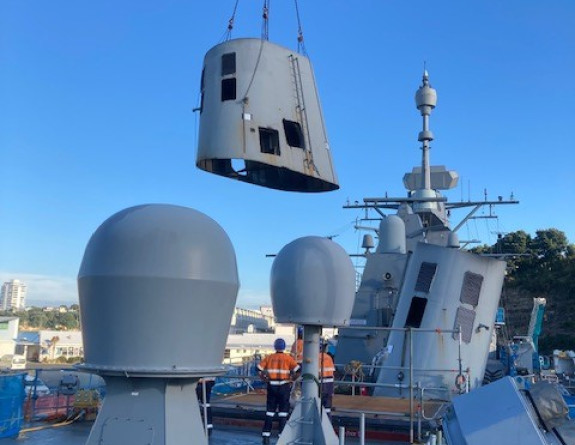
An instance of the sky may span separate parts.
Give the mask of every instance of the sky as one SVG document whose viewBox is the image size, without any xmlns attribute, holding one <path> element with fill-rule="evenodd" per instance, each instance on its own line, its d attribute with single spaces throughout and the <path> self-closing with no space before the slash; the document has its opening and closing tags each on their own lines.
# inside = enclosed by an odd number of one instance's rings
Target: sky
<svg viewBox="0 0 575 445">
<path fill-rule="evenodd" d="M 0 282 L 18 278 L 28 284 L 28 301 L 77 303 L 76 277 L 88 239 L 101 223 L 123 208 L 146 203 L 168 203 L 192 207 L 214 218 L 228 234 L 236 250 L 241 285 L 237 305 L 250 309 L 269 302 L 269 274 L 273 259 L 267 257 L 295 239 L 306 235 L 331 236 L 350 253 L 358 253 L 362 233 L 354 228 L 360 211 L 341 209 L 346 202 L 374 196 L 405 196 L 402 175 L 421 163 L 417 137 L 422 121 L 413 101 L 425 64 L 439 99 L 429 124 L 435 136 L 430 155 L 432 165 L 443 165 L 460 173 L 460 187 L 445 193 L 450 200 L 491 198 L 514 196 L 521 204 L 496 209 L 499 220 L 473 220 L 460 230 L 460 238 L 476 238 L 493 245 L 498 233 L 559 228 L 575 243 L 574 165 L 575 71 L 575 2 L 569 0 L 446 1 L 322 0 L 298 1 L 306 50 L 313 64 L 340 190 L 328 193 L 306 194 L 271 190 L 209 174 L 194 167 L 199 119 L 195 113 L 204 54 L 223 39 L 236 0 L 101 1 L 97 2 L 2 0 L 0 8 Z M 298 25 L 293 0 L 270 0 L 269 39 L 275 43 L 295 49 Z M 262 1 L 239 0 L 231 38 L 260 37 Z"/>
</svg>

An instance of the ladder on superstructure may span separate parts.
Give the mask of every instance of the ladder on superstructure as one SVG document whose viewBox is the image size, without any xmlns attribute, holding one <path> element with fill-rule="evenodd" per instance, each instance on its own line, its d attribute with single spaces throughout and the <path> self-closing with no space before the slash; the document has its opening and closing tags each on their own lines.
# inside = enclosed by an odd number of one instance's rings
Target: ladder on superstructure
<svg viewBox="0 0 575 445">
<path fill-rule="evenodd" d="M 292 55 L 289 56 L 296 100 L 296 111 L 299 122 L 302 128 L 302 134 L 304 138 L 305 147 L 303 147 L 305 153 L 304 168 L 307 170 L 308 174 L 319 173 L 313 160 L 313 156 L 311 144 L 311 139 L 309 131 L 309 125 L 303 91 L 303 86 L 298 57 Z"/>
</svg>

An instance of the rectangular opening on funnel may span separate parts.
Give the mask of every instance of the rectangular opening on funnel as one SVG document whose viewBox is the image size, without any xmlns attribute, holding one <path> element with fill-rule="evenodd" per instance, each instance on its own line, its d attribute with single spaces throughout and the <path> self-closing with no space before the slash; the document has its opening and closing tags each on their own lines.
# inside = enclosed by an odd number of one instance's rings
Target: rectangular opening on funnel
<svg viewBox="0 0 575 445">
<path fill-rule="evenodd" d="M 279 135 L 279 131 L 272 129 L 259 127 L 260 147 L 262 153 L 272 154 L 280 156 Z"/>
<path fill-rule="evenodd" d="M 236 72 L 236 54 L 235 52 L 233 53 L 227 53 L 222 55 L 222 69 L 221 74 L 222 76 L 235 74 Z"/>
<path fill-rule="evenodd" d="M 222 79 L 221 98 L 222 101 L 231 100 L 236 100 L 236 79 L 234 78 Z"/>
<path fill-rule="evenodd" d="M 297 147 L 305 149 L 305 142 L 301 126 L 298 122 L 291 121 L 284 119 L 283 123 L 287 144 L 292 147 Z"/>
<path fill-rule="evenodd" d="M 422 262 L 420 268 L 415 286 L 415 291 L 429 293 L 430 287 L 436 272 L 437 267 L 437 263 Z"/>
<path fill-rule="evenodd" d="M 419 328 L 421 325 L 426 306 L 428 300 L 425 298 L 414 296 L 412 299 L 411 303 L 405 324 L 404 328 L 405 327 Z"/>
</svg>

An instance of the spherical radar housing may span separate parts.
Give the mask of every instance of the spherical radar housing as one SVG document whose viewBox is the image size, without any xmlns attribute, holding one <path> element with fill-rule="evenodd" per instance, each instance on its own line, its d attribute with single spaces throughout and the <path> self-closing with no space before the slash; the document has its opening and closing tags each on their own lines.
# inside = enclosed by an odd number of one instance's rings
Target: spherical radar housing
<svg viewBox="0 0 575 445">
<path fill-rule="evenodd" d="M 341 326 L 348 325 L 353 305 L 355 290 L 355 271 L 349 257 L 342 247 L 327 238 L 310 236 L 298 239 L 286 245 L 278 254 L 273 263 L 271 273 L 271 295 L 274 314 L 277 322 L 327 326 Z"/>
<path fill-rule="evenodd" d="M 78 277 L 81 315 L 84 339 L 85 367 L 106 374 L 116 373 L 149 376 L 161 375 L 178 376 L 205 375 L 221 372 L 223 353 L 239 285 L 235 253 L 227 234 L 214 220 L 194 209 L 172 205 L 152 204 L 133 207 L 120 211 L 105 221 L 92 236 L 86 248 Z"/>
</svg>

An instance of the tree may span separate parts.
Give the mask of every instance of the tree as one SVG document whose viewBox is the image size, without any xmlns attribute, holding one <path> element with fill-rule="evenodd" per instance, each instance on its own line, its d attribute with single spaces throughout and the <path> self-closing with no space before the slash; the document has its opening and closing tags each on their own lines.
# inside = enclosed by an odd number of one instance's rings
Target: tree
<svg viewBox="0 0 575 445">
<path fill-rule="evenodd" d="M 47 318 L 46 313 L 41 310 L 30 310 L 29 313 L 28 323 L 28 327 L 33 327 L 41 329 L 45 327 L 47 322 Z"/>
<path fill-rule="evenodd" d="M 57 336 L 53 336 L 49 342 L 50 352 L 50 358 L 53 360 L 55 356 L 55 353 L 56 345 L 60 340 L 61 339 Z"/>
<path fill-rule="evenodd" d="M 543 258 L 551 261 L 559 259 L 563 259 L 566 257 L 569 250 L 569 244 L 565 233 L 557 229 L 553 229 L 540 230 L 536 231 L 536 236 L 531 244 L 532 248 L 539 258 Z"/>
</svg>

